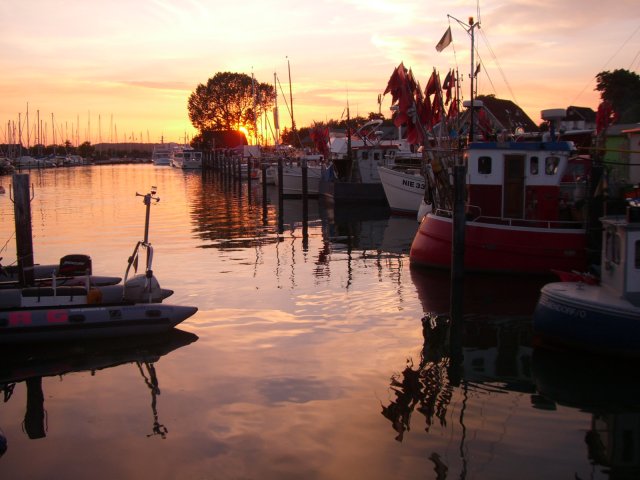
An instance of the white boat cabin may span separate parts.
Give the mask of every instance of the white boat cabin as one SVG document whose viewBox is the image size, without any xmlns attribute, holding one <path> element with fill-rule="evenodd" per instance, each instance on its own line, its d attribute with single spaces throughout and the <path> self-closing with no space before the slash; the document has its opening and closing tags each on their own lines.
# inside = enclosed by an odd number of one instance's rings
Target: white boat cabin
<svg viewBox="0 0 640 480">
<path fill-rule="evenodd" d="M 613 216 L 601 218 L 603 229 L 603 239 L 601 261 L 600 283 L 603 287 L 619 293 L 621 297 L 627 300 L 635 306 L 640 308 L 640 206 L 630 206 L 627 210 L 627 216 Z"/>
<path fill-rule="evenodd" d="M 553 142 L 492 142 L 472 143 L 466 152 L 468 203 L 478 216 L 551 222 L 558 221 L 582 221 L 581 201 L 585 196 L 586 184 L 590 163 L 587 157 L 574 156 L 575 148 L 573 142 L 557 141 Z"/>
</svg>

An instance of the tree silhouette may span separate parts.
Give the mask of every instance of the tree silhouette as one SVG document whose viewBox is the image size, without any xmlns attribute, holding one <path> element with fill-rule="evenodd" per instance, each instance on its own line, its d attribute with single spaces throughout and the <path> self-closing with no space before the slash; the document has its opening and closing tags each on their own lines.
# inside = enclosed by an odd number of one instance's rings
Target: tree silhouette
<svg viewBox="0 0 640 480">
<path fill-rule="evenodd" d="M 616 113 L 618 117 L 618 123 L 635 123 L 640 121 L 640 75 L 623 69 L 618 69 L 611 72 L 607 71 L 601 72 L 596 75 L 597 83 L 596 90 L 600 92 L 601 100 L 609 102 Z"/>
<path fill-rule="evenodd" d="M 251 77 L 245 74 L 226 72 L 219 72 L 207 80 L 206 84 L 199 84 L 189 97 L 188 102 L 188 114 L 192 125 L 202 133 L 207 131 L 232 130 L 237 130 L 244 127 L 255 136 L 255 120 L 273 106 L 276 94 L 273 85 L 257 82 Z"/>
</svg>

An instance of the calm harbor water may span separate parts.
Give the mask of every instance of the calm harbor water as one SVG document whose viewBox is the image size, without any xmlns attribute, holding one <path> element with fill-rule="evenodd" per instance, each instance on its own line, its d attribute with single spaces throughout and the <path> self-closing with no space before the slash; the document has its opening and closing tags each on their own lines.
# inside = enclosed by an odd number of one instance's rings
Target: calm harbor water
<svg viewBox="0 0 640 480">
<path fill-rule="evenodd" d="M 123 276 L 127 258 L 143 235 L 144 205 L 136 195 L 156 186 L 161 201 L 152 207 L 150 237 L 155 250 L 154 271 L 162 286 L 176 291 L 164 302 L 198 306 L 199 311 L 169 336 L 69 345 L 36 352 L 27 348 L 2 351 L 0 369 L 0 427 L 8 446 L 0 461 L 0 478 L 15 479 L 387 479 L 638 478 L 640 470 L 640 407 L 637 366 L 531 348 L 531 317 L 541 279 L 470 276 L 465 287 L 462 367 L 451 361 L 443 318 L 426 313 L 448 313 L 448 277 L 442 272 L 411 269 L 407 253 L 417 225 L 414 219 L 393 217 L 365 208 L 350 212 L 325 210 L 310 200 L 308 229 L 303 229 L 301 200 L 286 200 L 280 213 L 276 192 L 270 189 L 264 205 L 260 185 L 234 182 L 217 174 L 206 175 L 150 165 L 102 166 L 30 172 L 35 194 L 31 205 L 35 262 L 55 263 L 66 253 L 90 254 L 95 274 Z M 0 177 L 8 193 L 0 197 L 0 255 L 5 266 L 15 259 L 13 208 L 9 196 L 10 177 Z"/>
</svg>

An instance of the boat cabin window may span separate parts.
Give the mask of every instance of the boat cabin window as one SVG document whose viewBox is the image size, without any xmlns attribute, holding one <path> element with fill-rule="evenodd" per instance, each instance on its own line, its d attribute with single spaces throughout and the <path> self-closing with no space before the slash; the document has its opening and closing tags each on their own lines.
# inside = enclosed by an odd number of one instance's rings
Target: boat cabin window
<svg viewBox="0 0 640 480">
<path fill-rule="evenodd" d="M 377 151 L 373 153 L 373 157 L 374 161 L 376 161 L 380 160 L 380 152 Z"/>
<path fill-rule="evenodd" d="M 533 175 L 537 175 L 539 172 L 539 160 L 537 156 L 534 156 L 530 158 L 530 174 Z"/>
<path fill-rule="evenodd" d="M 545 158 L 545 173 L 548 175 L 554 175 L 557 173 L 560 160 L 559 157 L 555 156 L 550 156 Z"/>
<path fill-rule="evenodd" d="M 605 260 L 616 264 L 620 264 L 620 251 L 621 245 L 620 236 L 616 232 L 614 228 L 609 228 L 607 231 L 605 241 Z M 638 255 L 636 255 L 636 264 L 638 261 Z"/>
<path fill-rule="evenodd" d="M 639 240 L 635 242 L 635 260 L 634 264 L 636 269 L 640 269 L 640 240 Z"/>
<path fill-rule="evenodd" d="M 368 153 L 370 152 L 366 151 L 361 151 L 361 157 L 363 160 L 367 160 L 368 158 Z"/>
<path fill-rule="evenodd" d="M 481 156 L 478 160 L 478 173 L 481 174 L 491 174 L 492 168 L 492 161 L 491 157 L 487 156 Z"/>
</svg>

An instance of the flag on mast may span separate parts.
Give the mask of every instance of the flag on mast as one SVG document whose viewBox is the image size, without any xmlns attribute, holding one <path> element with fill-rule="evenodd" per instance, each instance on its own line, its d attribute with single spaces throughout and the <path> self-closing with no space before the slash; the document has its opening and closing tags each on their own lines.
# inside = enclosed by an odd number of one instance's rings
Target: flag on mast
<svg viewBox="0 0 640 480">
<path fill-rule="evenodd" d="M 438 43 L 435 47 L 438 52 L 440 52 L 448 46 L 452 41 L 452 36 L 450 27 L 448 27 L 444 34 Z"/>
</svg>

